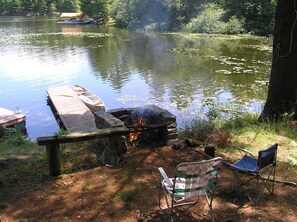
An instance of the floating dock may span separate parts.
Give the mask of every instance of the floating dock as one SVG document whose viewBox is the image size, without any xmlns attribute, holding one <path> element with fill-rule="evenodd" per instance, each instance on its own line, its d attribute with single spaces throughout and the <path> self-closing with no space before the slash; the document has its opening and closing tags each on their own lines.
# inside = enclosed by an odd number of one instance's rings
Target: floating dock
<svg viewBox="0 0 297 222">
<path fill-rule="evenodd" d="M 9 110 L 5 109 L 0 107 L 0 126 L 5 127 L 13 126 L 21 123 L 25 122 L 26 118 L 27 117 L 23 114 Z"/>
<path fill-rule="evenodd" d="M 78 97 L 70 87 L 66 86 L 60 86 L 56 87 L 51 87 L 46 89 L 50 105 L 56 117 L 56 118 L 60 120 L 59 124 L 63 126 L 69 133 L 82 132 L 90 132 L 98 130 L 95 123 L 95 119 L 94 115 L 87 107 Z"/>
</svg>

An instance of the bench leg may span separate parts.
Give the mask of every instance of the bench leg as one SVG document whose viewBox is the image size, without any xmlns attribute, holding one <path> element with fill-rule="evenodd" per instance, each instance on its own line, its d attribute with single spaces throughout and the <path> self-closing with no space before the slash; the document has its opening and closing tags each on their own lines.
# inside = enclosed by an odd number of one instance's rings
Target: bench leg
<svg viewBox="0 0 297 222">
<path fill-rule="evenodd" d="M 63 174 L 63 168 L 61 160 L 60 151 L 60 147 L 58 143 L 51 143 L 46 146 L 48 163 L 49 165 L 49 172 L 51 176 L 55 177 L 60 175 Z"/>
</svg>

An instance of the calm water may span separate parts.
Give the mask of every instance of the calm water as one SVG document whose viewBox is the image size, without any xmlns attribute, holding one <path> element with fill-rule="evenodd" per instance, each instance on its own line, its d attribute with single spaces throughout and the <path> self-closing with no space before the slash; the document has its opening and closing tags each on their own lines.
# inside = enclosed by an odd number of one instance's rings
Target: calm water
<svg viewBox="0 0 297 222">
<path fill-rule="evenodd" d="M 174 34 L 165 34 L 146 32 L 132 32 L 110 28 L 99 27 L 91 25 L 83 26 L 66 26 L 56 25 L 56 18 L 42 17 L 31 18 L 19 17 L 0 17 L 0 107 L 14 110 L 21 109 L 27 116 L 26 127 L 30 138 L 34 139 L 39 136 L 51 135 L 59 130 L 58 126 L 52 113 L 46 102 L 46 88 L 54 86 L 79 84 L 96 93 L 105 102 L 107 110 L 115 108 L 141 106 L 148 104 L 155 104 L 172 112 L 178 117 L 179 128 L 183 126 L 185 122 L 190 122 L 193 116 L 203 116 L 206 110 L 203 106 L 205 99 L 209 98 L 227 109 L 236 107 L 244 111 L 260 112 L 266 98 L 267 84 L 270 68 L 271 48 L 266 40 L 261 38 L 229 39 L 205 37 L 185 36 Z"/>
</svg>

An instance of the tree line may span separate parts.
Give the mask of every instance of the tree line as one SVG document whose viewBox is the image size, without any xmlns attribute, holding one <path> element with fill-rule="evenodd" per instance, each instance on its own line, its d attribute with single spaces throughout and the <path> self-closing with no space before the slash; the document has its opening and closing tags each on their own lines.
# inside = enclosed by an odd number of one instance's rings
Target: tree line
<svg viewBox="0 0 297 222">
<path fill-rule="evenodd" d="M 66 11 L 71 12 L 75 11 L 80 10 L 80 0 L 0 0 L 0 11 L 1 15 L 51 15 L 55 13 L 56 12 Z"/>
<path fill-rule="evenodd" d="M 276 5 L 276 0 L 179 0 L 0 0 L 0 11 L 1 15 L 49 15 L 62 12 L 74 12 L 81 11 L 95 19 L 105 19 L 109 17 L 113 19 L 116 26 L 123 28 L 138 29 L 147 29 L 157 31 L 183 31 L 195 33 L 213 33 L 234 34 L 241 33 L 264 34 L 272 33 L 274 25 L 274 16 Z"/>
<path fill-rule="evenodd" d="M 183 31 L 197 33 L 214 33 L 233 34 L 242 33 L 265 34 L 272 33 L 274 25 L 274 16 L 276 4 L 276 0 L 188 0 L 114 0 L 111 12 L 112 17 L 114 18 L 117 26 L 132 28 L 143 28 L 164 31 Z"/>
</svg>

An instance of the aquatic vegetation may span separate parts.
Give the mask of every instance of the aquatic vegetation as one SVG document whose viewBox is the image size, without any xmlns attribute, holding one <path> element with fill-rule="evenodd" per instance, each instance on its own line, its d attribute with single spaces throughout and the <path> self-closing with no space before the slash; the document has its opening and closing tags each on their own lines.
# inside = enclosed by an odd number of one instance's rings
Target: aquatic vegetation
<svg viewBox="0 0 297 222">
<path fill-rule="evenodd" d="M 255 60 L 250 61 L 254 64 L 258 64 L 263 65 L 270 67 L 271 65 L 271 61 L 265 61 Z"/>
<path fill-rule="evenodd" d="M 243 45 L 243 47 L 248 48 L 255 49 L 263 52 L 267 52 L 271 53 L 272 51 L 272 46 L 270 45 Z"/>
<path fill-rule="evenodd" d="M 213 60 L 218 61 L 221 63 L 219 64 L 226 65 L 235 65 L 239 66 L 241 65 L 245 65 L 246 59 L 239 59 L 235 57 L 223 56 L 209 56 L 209 59 Z"/>
<path fill-rule="evenodd" d="M 175 48 L 169 51 L 170 52 L 183 55 L 184 56 L 190 56 L 188 57 L 197 56 L 200 54 L 197 52 L 201 51 L 199 49 L 191 48 Z"/>
<path fill-rule="evenodd" d="M 206 34 L 196 33 L 178 32 L 179 33 L 173 32 L 167 32 L 169 33 L 164 33 L 164 35 L 176 35 L 181 36 L 188 39 L 199 39 L 204 38 L 222 40 L 232 40 L 249 39 L 258 40 L 262 40 L 265 38 L 258 36 L 246 34 L 233 35 L 219 34 Z"/>
<path fill-rule="evenodd" d="M 225 70 L 216 70 L 216 73 L 228 75 L 232 73 L 231 71 Z"/>
<path fill-rule="evenodd" d="M 41 45 L 48 44 L 48 40 L 46 38 L 49 36 L 55 35 L 60 36 L 74 36 L 92 38 L 112 37 L 115 35 L 111 33 L 104 33 L 84 32 L 54 32 L 52 33 L 38 33 L 20 34 L 7 36 L 0 38 L 0 44 L 19 44 L 26 45 L 35 44 Z"/>
<path fill-rule="evenodd" d="M 104 47 L 104 45 L 98 44 L 97 45 L 93 45 L 87 46 L 87 48 L 96 49 Z"/>
</svg>

